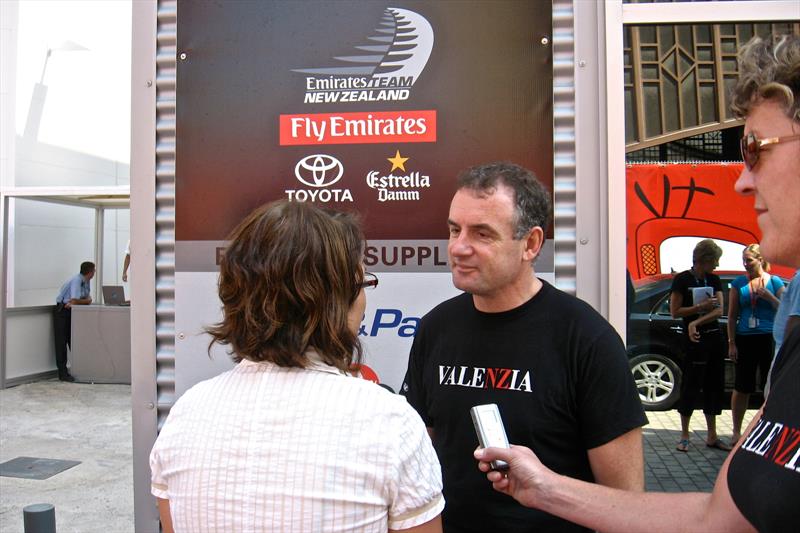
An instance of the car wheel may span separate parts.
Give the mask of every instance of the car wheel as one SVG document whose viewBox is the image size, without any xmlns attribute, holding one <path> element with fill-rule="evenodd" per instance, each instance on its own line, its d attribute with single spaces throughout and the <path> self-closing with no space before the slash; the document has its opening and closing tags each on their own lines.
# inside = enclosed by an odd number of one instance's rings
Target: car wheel
<svg viewBox="0 0 800 533">
<path fill-rule="evenodd" d="M 681 372 L 677 364 L 668 357 L 658 354 L 647 353 L 636 356 L 630 360 L 630 366 L 642 404 L 648 410 L 666 410 L 672 407 L 680 395 Z"/>
</svg>

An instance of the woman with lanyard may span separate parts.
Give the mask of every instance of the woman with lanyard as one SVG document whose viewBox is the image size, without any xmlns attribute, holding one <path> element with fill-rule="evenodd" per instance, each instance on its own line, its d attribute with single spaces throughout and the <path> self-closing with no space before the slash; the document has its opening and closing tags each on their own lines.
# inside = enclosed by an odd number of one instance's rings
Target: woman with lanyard
<svg viewBox="0 0 800 533">
<path fill-rule="evenodd" d="M 743 417 L 748 405 L 750 395 L 755 391 L 756 370 L 758 367 L 760 388 L 763 392 L 773 353 L 773 322 L 785 284 L 779 277 L 768 274 L 769 264 L 762 256 L 758 244 L 751 244 L 743 250 L 743 264 L 748 274 L 736 278 L 731 282 L 728 299 L 728 357 L 736 363 L 734 391 L 731 398 L 731 404 L 733 427 L 732 444 L 740 439 Z"/>
</svg>

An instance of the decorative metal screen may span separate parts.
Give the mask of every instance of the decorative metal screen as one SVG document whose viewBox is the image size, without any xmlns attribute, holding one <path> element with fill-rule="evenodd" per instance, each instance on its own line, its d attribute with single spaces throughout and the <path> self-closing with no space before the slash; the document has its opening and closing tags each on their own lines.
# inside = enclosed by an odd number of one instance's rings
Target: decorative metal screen
<svg viewBox="0 0 800 533">
<path fill-rule="evenodd" d="M 710 131 L 739 125 L 729 110 L 728 93 L 738 76 L 737 49 L 755 35 L 763 36 L 793 32 L 800 34 L 800 23 L 720 24 L 626 26 L 624 32 L 624 72 L 626 119 L 626 151 L 633 151 Z"/>
</svg>

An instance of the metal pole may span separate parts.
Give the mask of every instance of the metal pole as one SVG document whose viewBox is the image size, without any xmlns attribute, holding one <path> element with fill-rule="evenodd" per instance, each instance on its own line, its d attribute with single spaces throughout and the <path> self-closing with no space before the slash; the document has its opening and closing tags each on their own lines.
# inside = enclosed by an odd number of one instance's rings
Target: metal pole
<svg viewBox="0 0 800 533">
<path fill-rule="evenodd" d="M 96 265 L 96 273 L 94 281 L 93 279 L 95 289 L 92 303 L 97 304 L 104 303 L 102 299 L 103 272 L 104 266 L 104 235 L 105 231 L 104 226 L 104 209 L 101 207 L 95 207 L 95 226 L 94 261 Z"/>
<path fill-rule="evenodd" d="M 7 304 L 8 300 L 7 291 L 8 259 L 8 222 L 9 198 L 3 194 L 0 194 L 0 219 L 2 219 L 2 234 L 0 234 L 0 245 L 2 257 L 0 261 L 0 390 L 5 389 L 6 373 L 6 334 Z"/>
<path fill-rule="evenodd" d="M 56 533 L 56 524 L 55 509 L 52 504 L 44 503 L 27 505 L 23 510 L 24 520 L 24 533 Z"/>
</svg>

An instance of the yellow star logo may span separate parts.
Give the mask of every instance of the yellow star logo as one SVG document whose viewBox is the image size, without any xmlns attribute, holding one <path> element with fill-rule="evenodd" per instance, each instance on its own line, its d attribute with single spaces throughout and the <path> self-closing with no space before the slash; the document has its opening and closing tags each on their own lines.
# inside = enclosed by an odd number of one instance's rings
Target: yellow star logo
<svg viewBox="0 0 800 533">
<path fill-rule="evenodd" d="M 386 158 L 392 165 L 390 172 L 392 172 L 396 169 L 400 169 L 404 172 L 406 171 L 404 165 L 409 158 L 401 156 L 399 150 L 397 150 L 396 155 L 392 158 Z"/>
</svg>

